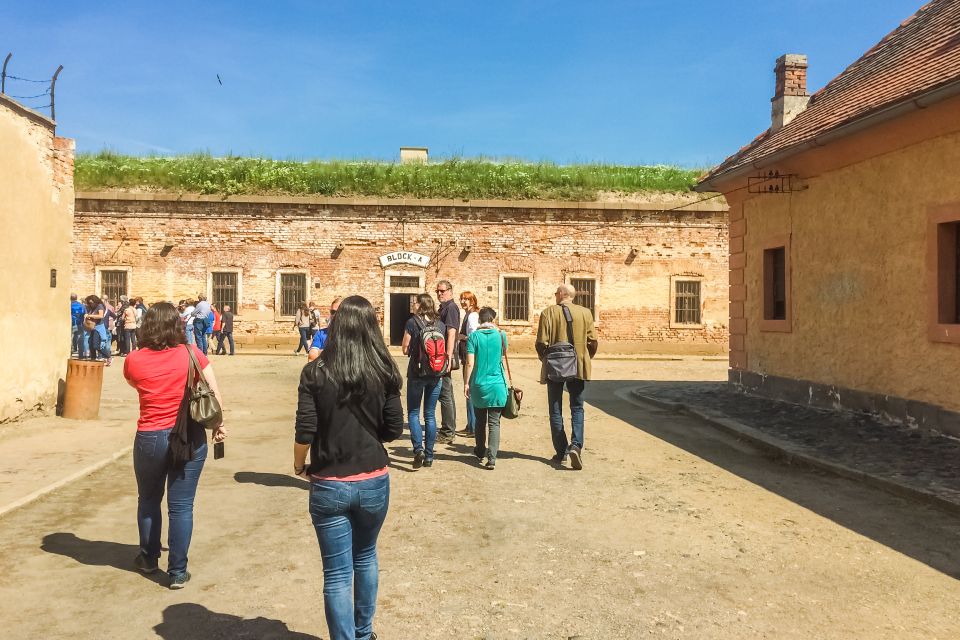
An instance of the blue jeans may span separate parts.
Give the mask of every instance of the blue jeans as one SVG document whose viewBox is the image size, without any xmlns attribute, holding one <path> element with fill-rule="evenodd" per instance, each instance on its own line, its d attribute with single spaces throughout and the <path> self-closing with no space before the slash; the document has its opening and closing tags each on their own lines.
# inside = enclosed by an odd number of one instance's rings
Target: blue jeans
<svg viewBox="0 0 960 640">
<path fill-rule="evenodd" d="M 72 329 L 71 352 L 76 353 L 78 358 L 83 358 L 87 349 L 87 338 L 86 331 L 80 326 L 73 326 Z"/>
<path fill-rule="evenodd" d="M 300 343 L 295 353 L 299 353 L 302 348 L 306 354 L 309 352 L 312 339 L 312 334 L 313 330 L 309 327 L 299 327 L 300 339 Z"/>
<path fill-rule="evenodd" d="M 442 378 L 426 377 L 409 377 L 407 388 L 408 421 L 414 452 L 425 450 L 425 460 L 433 460 L 435 443 L 437 434 L 436 407 L 440 395 Z M 423 409 L 426 432 L 426 438 L 424 443 L 424 435 L 420 420 L 421 404 Z"/>
<path fill-rule="evenodd" d="M 138 488 L 138 523 L 140 542 L 140 551 L 151 560 L 159 559 L 161 549 L 162 518 L 161 503 L 166 489 L 169 521 L 168 540 L 169 553 L 168 572 L 171 577 L 183 574 L 187 568 L 187 554 L 191 540 L 193 527 L 193 506 L 199 480 L 207 453 L 207 443 L 200 444 L 195 451 L 192 461 L 188 462 L 182 470 L 176 471 L 169 468 L 168 452 L 171 429 L 156 431 L 138 431 L 135 438 L 133 459 Z"/>
<path fill-rule="evenodd" d="M 210 321 L 206 318 L 196 317 L 193 324 L 195 336 L 195 343 L 197 347 L 202 353 L 206 354 L 208 346 L 206 331 Z"/>
<path fill-rule="evenodd" d="M 475 409 L 471 401 L 468 397 L 466 400 L 466 409 L 467 419 L 466 430 L 471 433 L 475 433 L 476 425 L 476 420 Z"/>
<path fill-rule="evenodd" d="M 553 443 L 557 455 L 565 455 L 568 449 L 568 440 L 565 432 L 562 411 L 562 403 L 564 384 L 569 393 L 572 439 L 569 445 L 583 449 L 584 433 L 584 426 L 583 393 L 586 381 L 579 379 L 574 379 L 563 382 L 547 382 L 549 417 Z"/>
<path fill-rule="evenodd" d="M 185 326 L 186 340 L 187 344 L 196 344 L 196 335 L 193 324 L 189 324 Z"/>
<path fill-rule="evenodd" d="M 309 505 L 311 519 L 316 531 L 323 563 L 325 616 L 331 640 L 366 640 L 371 637 L 378 587 L 377 539 L 388 510 L 389 498 L 389 475 L 383 475 L 372 479 L 354 482 L 315 480 L 311 483 Z"/>
</svg>

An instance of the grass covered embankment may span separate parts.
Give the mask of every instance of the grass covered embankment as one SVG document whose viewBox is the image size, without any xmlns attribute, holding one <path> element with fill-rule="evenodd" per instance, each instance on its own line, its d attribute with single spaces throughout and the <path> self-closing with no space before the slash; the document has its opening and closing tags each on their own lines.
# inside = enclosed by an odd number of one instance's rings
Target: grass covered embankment
<svg viewBox="0 0 960 640">
<path fill-rule="evenodd" d="M 595 200 L 600 192 L 642 193 L 647 192 L 689 192 L 701 170 L 666 166 L 624 166 L 597 164 L 567 165 L 505 161 L 451 159 L 425 164 L 404 164 L 368 161 L 285 161 L 260 158 L 229 157 L 217 158 L 206 155 L 190 155 L 170 157 L 139 157 L 103 152 L 97 154 L 78 154 L 75 165 L 76 190 L 136 189 L 230 195 L 253 194 L 489 199 Z"/>
</svg>

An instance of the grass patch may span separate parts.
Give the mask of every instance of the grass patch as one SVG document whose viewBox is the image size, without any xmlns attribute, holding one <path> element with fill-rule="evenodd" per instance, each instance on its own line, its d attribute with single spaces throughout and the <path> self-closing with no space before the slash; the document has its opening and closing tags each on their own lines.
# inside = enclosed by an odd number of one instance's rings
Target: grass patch
<svg viewBox="0 0 960 640">
<path fill-rule="evenodd" d="M 229 157 L 217 158 L 206 155 L 190 155 L 165 158 L 125 156 L 109 152 L 79 154 L 75 164 L 75 181 L 77 190 L 141 189 L 227 195 L 254 194 L 490 199 L 596 200 L 599 191 L 628 192 L 689 192 L 701 170 L 664 166 L 625 166 L 590 164 L 562 166 L 550 163 L 499 162 L 455 158 L 427 164 L 406 164 L 366 161 L 282 161 L 260 158 Z"/>
</svg>

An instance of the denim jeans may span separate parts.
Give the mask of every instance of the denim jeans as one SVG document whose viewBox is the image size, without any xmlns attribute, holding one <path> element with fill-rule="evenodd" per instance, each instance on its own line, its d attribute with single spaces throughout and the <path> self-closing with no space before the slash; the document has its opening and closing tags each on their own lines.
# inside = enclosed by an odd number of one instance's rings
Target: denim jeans
<svg viewBox="0 0 960 640">
<path fill-rule="evenodd" d="M 354 482 L 315 480 L 311 483 L 309 505 L 311 519 L 316 531 L 322 558 L 324 577 L 323 589 L 326 620 L 331 640 L 366 640 L 371 637 L 378 587 L 377 539 L 388 510 L 389 498 L 389 475 L 384 475 L 372 479 Z"/>
<path fill-rule="evenodd" d="M 474 451 L 478 458 L 485 455 L 490 463 L 495 463 L 498 453 L 500 437 L 500 421 L 503 407 L 493 407 L 489 408 L 475 408 L 476 421 L 475 440 L 476 445 Z"/>
<path fill-rule="evenodd" d="M 312 329 L 309 327 L 299 327 L 300 339 L 300 343 L 295 353 L 299 353 L 302 348 L 305 353 L 309 352 L 312 338 Z"/>
<path fill-rule="evenodd" d="M 197 347 L 202 353 L 206 354 L 208 345 L 206 330 L 209 325 L 209 320 L 206 318 L 196 317 L 193 324 L 195 336 L 195 343 Z"/>
<path fill-rule="evenodd" d="M 549 417 L 553 443 L 556 453 L 560 455 L 566 454 L 568 447 L 568 440 L 565 432 L 562 411 L 562 403 L 564 384 L 569 394 L 572 438 L 570 444 L 582 450 L 584 438 L 584 426 L 583 393 L 586 381 L 579 379 L 574 379 L 563 382 L 547 382 Z"/>
<path fill-rule="evenodd" d="M 436 408 L 441 389 L 441 378 L 427 377 L 409 377 L 407 387 L 407 398 L 408 420 L 412 444 L 415 452 L 425 450 L 425 459 L 434 460 L 434 447 L 437 435 Z M 423 410 L 426 433 L 426 440 L 424 443 L 424 434 L 420 419 L 421 405 Z"/>
<path fill-rule="evenodd" d="M 83 358 L 87 350 L 87 332 L 80 326 L 74 326 L 72 329 L 71 353 L 76 353 L 78 358 Z"/>
<path fill-rule="evenodd" d="M 196 344 L 196 333 L 193 324 L 189 324 L 185 326 L 186 340 L 187 344 Z"/>
<path fill-rule="evenodd" d="M 471 433 L 475 433 L 476 427 L 476 418 L 475 409 L 470 399 L 466 399 L 466 430 Z"/>
<path fill-rule="evenodd" d="M 207 446 L 205 442 L 197 447 L 192 460 L 181 470 L 169 469 L 168 449 L 171 429 L 157 431 L 138 431 L 135 438 L 133 459 L 138 488 L 138 523 L 141 551 L 151 560 L 159 559 L 161 549 L 162 518 L 161 503 L 166 489 L 169 521 L 168 534 L 168 572 L 172 577 L 183 574 L 187 568 L 187 555 L 193 531 L 193 506 L 199 480 L 207 454 Z"/>
</svg>

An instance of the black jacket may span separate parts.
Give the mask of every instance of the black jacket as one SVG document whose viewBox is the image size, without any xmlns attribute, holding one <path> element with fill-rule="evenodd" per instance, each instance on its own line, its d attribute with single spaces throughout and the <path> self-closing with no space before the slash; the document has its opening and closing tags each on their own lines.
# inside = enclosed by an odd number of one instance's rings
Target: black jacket
<svg viewBox="0 0 960 640">
<path fill-rule="evenodd" d="M 388 456 L 381 442 L 393 441 L 403 433 L 403 415 L 399 388 L 380 395 L 367 394 L 359 405 L 350 406 L 338 403 L 338 387 L 325 371 L 320 358 L 304 366 L 298 390 L 298 406 L 296 418 L 296 443 L 311 445 L 308 472 L 315 475 L 343 477 L 378 470 L 388 465 Z"/>
</svg>

